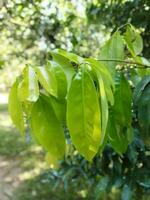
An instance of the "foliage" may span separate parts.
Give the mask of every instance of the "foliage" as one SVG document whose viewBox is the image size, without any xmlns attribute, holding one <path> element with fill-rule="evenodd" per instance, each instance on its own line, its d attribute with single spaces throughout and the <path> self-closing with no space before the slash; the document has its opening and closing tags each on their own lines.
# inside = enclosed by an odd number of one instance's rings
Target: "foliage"
<svg viewBox="0 0 150 200">
<path fill-rule="evenodd" d="M 85 157 L 88 161 L 92 161 L 93 157 L 100 151 L 102 151 L 106 143 L 110 143 L 114 150 L 121 155 L 126 152 L 128 146 L 131 142 L 133 138 L 132 109 L 132 94 L 129 82 L 130 66 L 120 66 L 122 70 L 116 71 L 117 62 L 121 61 L 126 63 L 127 59 L 133 63 L 147 67 L 140 70 L 145 70 L 145 74 L 149 74 L 149 70 L 150 65 L 146 65 L 138 55 L 141 53 L 141 48 L 142 40 L 140 36 L 136 31 L 133 26 L 129 25 L 124 35 L 120 35 L 119 31 L 115 33 L 106 43 L 102 49 L 101 54 L 102 58 L 98 61 L 92 58 L 84 58 L 60 49 L 50 52 L 54 61 L 50 61 L 42 68 L 30 66 L 26 66 L 22 74 L 13 85 L 9 97 L 9 109 L 13 122 L 22 133 L 26 122 L 31 126 L 32 134 L 48 153 L 47 158 L 53 166 L 57 166 L 57 160 L 62 159 L 68 146 L 68 136 L 66 142 L 64 132 L 67 128 L 73 144 L 80 154 Z M 144 126 L 148 133 L 149 127 L 149 122 L 145 124 L 141 112 L 141 107 L 148 108 L 148 104 L 149 92 L 143 79 L 144 85 L 142 95 L 139 94 L 141 101 L 136 101 L 138 105 L 138 110 L 139 126 Z M 143 74 L 139 73 L 138 69 L 134 69 L 137 76 L 142 78 Z M 125 45 L 131 55 L 130 57 L 124 50 Z M 132 42 L 134 37 L 139 42 Z M 139 93 L 138 87 L 141 89 L 138 85 L 135 92 Z M 136 83 L 131 81 L 134 88 Z M 149 85 L 149 75 L 148 76 L 148 81 L 145 82 Z M 108 76 L 106 81 L 106 73 Z M 122 60 L 124 57 L 126 60 Z"/>
<path fill-rule="evenodd" d="M 149 20 L 150 16 L 150 1 L 148 0 L 132 0 L 134 1 L 128 0 L 117 0 L 113 1 L 109 0 L 108 1 L 102 0 L 96 0 L 94 1 L 89 1 L 89 4 L 87 4 L 86 11 L 87 17 L 90 24 L 102 24 L 106 25 L 107 30 L 109 28 L 113 30 L 113 31 L 124 24 L 128 23 L 132 24 L 142 32 L 142 36 L 144 41 L 144 48 L 143 52 L 144 56 L 148 57 L 149 59 L 150 49 L 150 36 L 149 38 L 150 32 L 150 24 Z"/>
</svg>

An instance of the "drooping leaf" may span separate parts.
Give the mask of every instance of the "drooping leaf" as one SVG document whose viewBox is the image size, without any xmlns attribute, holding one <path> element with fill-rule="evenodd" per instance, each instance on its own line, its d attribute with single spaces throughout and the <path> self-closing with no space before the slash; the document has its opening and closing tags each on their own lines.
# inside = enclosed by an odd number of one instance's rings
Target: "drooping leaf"
<svg viewBox="0 0 150 200">
<path fill-rule="evenodd" d="M 130 86 L 127 80 L 122 73 L 120 76 L 119 74 L 117 78 L 116 79 L 116 88 L 114 96 L 115 97 L 115 101 L 114 105 L 112 109 L 115 114 L 114 118 L 119 124 L 125 126 L 123 125 L 130 126 L 131 124 L 131 118 L 132 120 L 131 110 L 132 96 Z"/>
<path fill-rule="evenodd" d="M 23 114 L 22 105 L 18 98 L 18 79 L 17 79 L 12 86 L 9 94 L 9 105 L 8 107 L 11 118 L 16 127 L 18 128 L 20 132 L 24 132 L 25 127 L 24 124 L 24 119 Z"/>
<path fill-rule="evenodd" d="M 52 106 L 57 118 L 60 122 L 61 123 L 64 125 L 66 122 L 66 99 L 58 99 L 52 96 L 50 96 Z"/>
<path fill-rule="evenodd" d="M 50 98 L 46 97 L 45 95 L 41 95 L 37 102 L 34 105 L 32 110 L 31 119 L 31 125 L 33 132 L 34 136 L 37 140 L 49 153 L 49 155 L 50 155 L 57 158 L 58 159 L 62 159 L 64 155 L 65 151 L 65 141 L 64 132 L 62 127 L 56 116 L 54 111 L 51 105 Z"/>
<path fill-rule="evenodd" d="M 100 95 L 100 104 L 102 119 L 101 117 L 102 123 L 102 136 L 101 143 L 102 145 L 105 135 L 107 126 L 108 118 L 108 105 L 106 96 L 105 92 L 104 83 L 103 81 L 100 73 L 97 74 L 98 78 L 99 85 Z"/>
<path fill-rule="evenodd" d="M 126 43 L 128 49 L 132 56 L 135 57 L 135 56 L 140 54 L 143 48 L 143 42 L 141 37 L 139 33 L 137 32 L 136 31 L 133 26 L 129 25 L 131 26 L 128 26 L 124 36 L 124 39 Z"/>
<path fill-rule="evenodd" d="M 55 78 L 56 80 L 57 92 L 57 96 L 60 100 L 60 98 L 65 98 L 67 91 L 67 81 L 66 76 L 64 72 L 64 71 L 60 65 L 53 61 L 50 61 L 48 62 L 46 67 Z"/>
<path fill-rule="evenodd" d="M 100 53 L 100 59 L 104 59 L 108 60 L 115 59 L 124 59 L 124 42 L 122 37 L 118 31 L 113 34 L 113 35 L 106 43 L 102 48 L 102 51 Z M 115 71 L 115 66 L 119 64 L 118 62 L 110 61 L 104 61 L 104 64 L 109 67 L 109 69 L 112 75 L 114 75 Z"/>
<path fill-rule="evenodd" d="M 23 80 L 19 83 L 18 90 L 18 94 L 19 100 L 23 102 L 25 101 L 29 101 L 33 102 L 37 101 L 37 100 L 39 96 L 39 89 L 38 82 L 35 72 L 33 68 L 29 66 L 25 67 L 25 68 L 23 72 Z"/>
<path fill-rule="evenodd" d="M 118 124 L 114 119 L 113 113 L 111 113 L 110 115 L 109 113 L 109 118 L 107 127 L 107 131 L 110 143 L 115 151 L 120 154 L 125 153 L 127 149 L 128 145 L 129 144 L 131 140 L 129 136 L 133 134 L 132 133 L 131 127 L 127 128 L 129 127 L 123 127 Z"/>
<path fill-rule="evenodd" d="M 139 100 L 139 99 L 147 84 L 150 83 L 150 75 L 148 75 L 144 77 L 139 83 L 136 87 L 133 94 L 134 105 L 136 106 L 138 104 Z"/>
<path fill-rule="evenodd" d="M 123 74 L 118 74 L 117 78 L 116 79 L 116 88 L 114 96 L 115 100 L 114 106 L 111 109 L 109 119 L 108 128 L 107 130 L 109 135 L 109 139 L 112 146 L 115 150 L 116 152 L 120 153 L 124 153 L 126 150 L 128 145 L 131 141 L 133 136 L 133 133 L 131 125 L 132 116 L 131 109 L 131 105 L 132 101 L 131 96 L 131 90 L 128 82 L 124 76 Z"/>
<path fill-rule="evenodd" d="M 44 89 L 50 94 L 56 97 L 57 97 L 57 82 L 55 76 L 45 67 L 36 67 L 35 69 L 39 80 Z"/>
<path fill-rule="evenodd" d="M 150 139 L 150 81 L 145 87 L 143 91 L 142 92 L 142 93 L 139 98 L 138 105 L 137 104 L 138 108 L 138 118 L 141 131 L 141 135 L 146 145 L 150 147 L 150 141 L 149 143 Z"/>
<path fill-rule="evenodd" d="M 101 120 L 100 122 L 101 115 L 99 105 L 98 98 L 94 84 L 88 72 L 87 72 L 82 68 L 75 76 L 72 81 L 67 100 L 67 123 L 73 143 L 77 149 L 87 160 L 91 161 L 97 152 L 102 138 L 101 129 Z"/>
<path fill-rule="evenodd" d="M 108 66 L 106 66 L 102 63 L 98 61 L 91 58 L 86 59 L 84 60 L 89 63 L 96 71 L 96 75 L 98 72 L 98 74 L 100 73 L 104 82 L 104 85 L 107 98 L 111 105 L 115 104 L 114 103 L 114 99 L 113 94 L 114 88 L 115 90 L 114 82 L 110 73 L 107 67 Z"/>
<path fill-rule="evenodd" d="M 75 71 L 72 64 L 71 64 L 70 60 L 60 54 L 56 52 L 52 51 L 51 54 L 53 58 L 54 61 L 60 65 L 63 69 L 66 75 L 68 86 L 69 89 L 71 82 L 72 78 L 75 73 Z"/>
</svg>

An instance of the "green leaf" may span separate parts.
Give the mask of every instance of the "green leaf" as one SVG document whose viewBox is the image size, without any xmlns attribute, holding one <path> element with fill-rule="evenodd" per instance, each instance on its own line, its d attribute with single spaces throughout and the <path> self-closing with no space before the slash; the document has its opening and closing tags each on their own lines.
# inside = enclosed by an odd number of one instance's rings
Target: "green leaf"
<svg viewBox="0 0 150 200">
<path fill-rule="evenodd" d="M 56 49 L 54 52 L 59 54 L 74 62 L 77 63 L 82 63 L 84 59 L 81 57 L 73 53 L 71 53 L 61 49 Z"/>
<path fill-rule="evenodd" d="M 150 75 L 145 76 L 140 82 L 139 82 L 134 91 L 133 96 L 134 104 L 136 107 L 137 103 L 138 105 L 139 99 L 147 84 L 150 83 Z"/>
<path fill-rule="evenodd" d="M 139 98 L 138 105 L 138 115 L 139 123 L 141 131 L 141 135 L 146 145 L 150 147 L 150 142 L 149 144 L 150 138 L 150 81 L 145 87 L 143 91 L 142 92 L 142 93 Z"/>
<path fill-rule="evenodd" d="M 101 74 L 104 84 L 106 94 L 107 98 L 111 105 L 115 104 L 114 103 L 114 99 L 113 92 L 115 88 L 114 83 L 114 82 L 110 73 L 107 67 L 108 66 L 106 66 L 102 63 L 98 61 L 91 58 L 86 59 L 84 60 L 89 63 L 92 67 L 92 69 L 93 67 L 95 71 L 96 69 L 96 74 L 99 73 Z"/>
<path fill-rule="evenodd" d="M 33 107 L 31 115 L 31 126 L 35 137 L 38 141 L 49 153 L 49 154 L 58 159 L 62 159 L 64 155 L 65 151 L 65 141 L 64 132 L 62 127 L 56 116 L 54 111 L 51 105 L 50 98 L 46 97 L 45 95 L 41 95 L 38 100 L 33 106 Z"/>
<path fill-rule="evenodd" d="M 118 74 L 116 78 L 116 88 L 114 96 L 115 97 L 115 101 L 114 105 L 111 109 L 109 116 L 109 118 L 108 129 L 107 129 L 109 137 L 109 140 L 112 146 L 115 150 L 116 152 L 120 153 L 124 153 L 126 150 L 128 145 L 131 141 L 133 136 L 133 133 L 131 125 L 132 118 L 131 107 L 131 102 L 132 104 L 131 97 L 131 90 L 128 82 L 124 76 L 123 74 Z"/>
<path fill-rule="evenodd" d="M 54 111 L 58 120 L 64 125 L 66 124 L 66 99 L 58 99 L 52 96 L 50 96 L 51 103 Z"/>
<path fill-rule="evenodd" d="M 132 136 L 132 130 L 130 126 L 129 128 L 120 126 L 117 121 L 116 122 L 112 113 L 110 115 L 109 113 L 109 118 L 108 122 L 107 131 L 109 138 L 110 143 L 115 151 L 120 154 L 125 153 L 127 149 L 129 142 L 131 141 L 130 136 L 131 134 Z"/>
<path fill-rule="evenodd" d="M 140 54 L 142 52 L 143 46 L 143 42 L 141 37 L 139 33 L 137 33 L 133 26 L 129 25 L 131 26 L 128 26 L 124 36 L 124 39 L 126 43 L 128 49 L 132 56 L 135 57 L 135 56 Z"/>
<path fill-rule="evenodd" d="M 60 98 L 64 98 L 66 97 L 67 89 L 67 81 L 66 76 L 61 66 L 55 62 L 53 61 L 49 61 L 47 64 L 46 68 L 48 69 L 55 78 L 56 79 L 57 93 L 57 97 Z"/>
<path fill-rule="evenodd" d="M 17 93 L 18 93 L 18 80 L 16 80 L 14 84 L 13 84 L 9 94 L 9 105 L 8 107 L 11 118 L 16 127 L 18 128 L 20 132 L 24 132 L 25 127 L 24 126 L 24 120 L 22 106 L 20 101 L 19 101 Z"/>
<path fill-rule="evenodd" d="M 50 94 L 56 97 L 57 97 L 57 82 L 55 76 L 45 67 L 36 67 L 35 69 L 39 80 L 44 89 Z"/>
<path fill-rule="evenodd" d="M 72 64 L 71 63 L 69 59 L 68 59 L 64 56 L 60 55 L 60 54 L 53 51 L 52 50 L 51 54 L 53 58 L 54 61 L 60 65 L 63 69 L 66 75 L 68 86 L 69 89 L 71 82 L 72 78 L 75 73 L 75 71 Z"/>
<path fill-rule="evenodd" d="M 106 43 L 102 48 L 102 51 L 100 53 L 100 59 L 107 59 L 105 60 L 114 59 L 124 59 L 124 42 L 122 37 L 119 32 L 115 32 L 113 35 Z M 107 66 L 108 66 L 109 69 L 112 75 L 114 75 L 115 71 L 115 66 L 119 64 L 118 62 L 104 61 L 106 62 L 102 62 Z"/>
<path fill-rule="evenodd" d="M 23 80 L 19 83 L 18 90 L 18 94 L 19 100 L 23 102 L 24 101 L 29 101 L 33 102 L 37 101 L 37 100 L 39 96 L 39 92 L 38 81 L 35 73 L 33 68 L 29 66 L 27 66 L 23 71 Z"/>
<path fill-rule="evenodd" d="M 90 162 L 97 152 L 102 138 L 101 129 L 101 116 L 98 99 L 95 86 L 92 79 L 89 74 L 88 72 L 87 72 L 82 68 L 75 76 L 72 81 L 67 100 L 67 123 L 73 143 L 78 151 L 88 160 L 89 160 Z"/>
<path fill-rule="evenodd" d="M 124 125 L 128 126 L 132 125 L 131 124 L 132 117 L 131 112 L 132 94 L 131 91 L 130 86 L 127 80 L 124 76 L 123 74 L 118 75 L 118 77 L 116 79 L 116 88 L 114 96 L 115 97 L 115 101 L 114 105 L 112 109 L 115 114 L 114 118 L 119 124 L 124 126 Z"/>
<path fill-rule="evenodd" d="M 99 85 L 100 95 L 100 102 L 101 112 L 102 120 L 101 118 L 102 122 L 102 136 L 101 143 L 102 145 L 105 135 L 107 126 L 108 118 L 108 105 L 106 96 L 105 92 L 104 83 L 103 81 L 100 73 L 97 74 L 98 78 Z"/>
</svg>

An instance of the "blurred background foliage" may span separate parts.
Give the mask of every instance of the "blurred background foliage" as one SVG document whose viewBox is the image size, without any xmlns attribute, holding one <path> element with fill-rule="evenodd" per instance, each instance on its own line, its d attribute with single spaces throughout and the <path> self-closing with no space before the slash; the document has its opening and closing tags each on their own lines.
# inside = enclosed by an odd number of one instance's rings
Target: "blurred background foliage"
<svg viewBox="0 0 150 200">
<path fill-rule="evenodd" d="M 0 0 L 0 74 L 0 93 L 7 92 L 16 75 L 18 75 L 27 62 L 34 65 L 44 65 L 49 56 L 49 50 L 60 48 L 73 52 L 85 57 L 92 56 L 98 58 L 100 54 L 100 48 L 103 44 L 117 28 L 127 23 L 130 23 L 137 28 L 142 34 L 144 45 L 143 55 L 148 59 L 150 58 L 150 0 L 144 0 L 54 0 Z M 107 146 L 103 154 L 95 159 L 92 165 L 88 163 L 80 156 L 75 154 L 73 158 L 67 157 L 61 164 L 62 166 L 60 170 L 56 171 L 47 170 L 35 178 L 27 180 L 15 193 L 13 199 L 16 200 L 32 200 L 34 199 L 45 200 L 52 196 L 52 199 L 94 199 L 115 199 L 120 199 L 124 200 L 133 199 L 149 200 L 150 183 L 149 160 L 150 153 L 148 147 L 146 147 L 140 138 L 139 128 L 135 122 L 134 129 L 136 137 L 132 144 L 128 148 L 127 153 L 123 156 L 118 155 L 112 150 L 110 146 Z M 7 101 L 6 104 L 2 105 L 1 114 L 1 119 L 5 117 L 5 121 L 1 120 L 0 129 L 0 155 L 6 156 L 12 158 L 19 156 L 20 161 L 23 165 L 28 166 L 27 162 L 28 158 L 30 162 L 30 168 L 34 168 L 38 162 L 43 163 L 42 157 L 43 153 L 34 150 L 39 147 L 34 147 L 35 144 L 26 144 L 24 140 L 15 140 L 19 137 L 8 118 L 7 109 Z M 37 158 L 33 159 L 34 155 L 31 156 L 31 152 L 36 152 Z"/>
<path fill-rule="evenodd" d="M 0 0 L 0 30 L 1 34 L 0 41 L 0 67 L 5 69 L 1 72 L 3 77 L 0 82 L 3 90 L 9 85 L 13 78 L 26 63 L 30 63 L 36 65 L 42 65 L 47 57 L 47 53 L 50 49 L 59 48 L 67 49 L 68 51 L 72 51 L 83 56 L 91 56 L 98 57 L 99 53 L 99 48 L 110 35 L 113 32 L 120 26 L 127 23 L 131 23 L 142 32 L 142 36 L 144 41 L 144 51 L 143 53 L 145 57 L 149 58 L 150 50 L 150 19 L 150 1 L 148 0 L 84 0 L 54 0 L 56 1 L 48 0 Z"/>
</svg>

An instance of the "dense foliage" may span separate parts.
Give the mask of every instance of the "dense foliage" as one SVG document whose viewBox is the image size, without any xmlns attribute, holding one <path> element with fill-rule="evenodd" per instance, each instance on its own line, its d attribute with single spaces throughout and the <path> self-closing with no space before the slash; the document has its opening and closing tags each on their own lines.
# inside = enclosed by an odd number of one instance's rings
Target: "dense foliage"
<svg viewBox="0 0 150 200">
<path fill-rule="evenodd" d="M 56 50 L 51 52 L 53 61 L 47 61 L 46 67 L 38 67 L 26 66 L 21 76 L 17 78 L 16 82 L 14 83 L 10 92 L 9 103 L 9 109 L 13 121 L 22 133 L 25 129 L 25 125 L 24 116 L 30 125 L 34 136 L 48 152 L 49 159 L 55 166 L 57 159 L 61 159 L 65 153 L 65 141 L 64 130 L 69 129 L 69 133 L 71 137 L 72 142 L 76 148 L 87 160 L 91 161 L 98 151 L 102 150 L 107 141 L 111 144 L 115 151 L 120 154 L 124 153 L 127 149 L 128 144 L 133 140 L 132 114 L 132 96 L 131 85 L 133 88 L 137 85 L 135 90 L 134 106 L 137 108 L 139 124 L 142 134 L 148 135 L 150 127 L 148 115 L 149 111 L 149 74 L 149 62 L 145 58 L 137 56 L 142 52 L 142 38 L 130 24 L 122 37 L 118 31 L 114 33 L 111 39 L 106 42 L 101 51 L 101 58 L 99 61 L 92 58 L 84 58 L 71 53 L 68 53 L 62 50 Z M 138 65 L 143 65 L 138 69 L 130 69 L 134 63 Z M 118 65 L 118 62 L 132 63 L 131 66 Z M 125 51 L 125 45 L 131 55 L 130 58 Z M 116 70 L 117 65 L 120 70 Z M 141 78 L 143 80 L 137 84 Z"/>
<path fill-rule="evenodd" d="M 11 90 L 10 97 L 12 99 L 9 107 L 13 120 L 17 127 L 27 135 L 29 128 L 33 138 L 43 145 L 48 152 L 47 161 L 56 166 L 61 165 L 60 171 L 47 173 L 45 180 L 49 183 L 56 183 L 55 188 L 62 187 L 62 196 L 69 192 L 73 194 L 72 200 L 77 195 L 78 191 L 82 190 L 87 199 L 136 199 L 142 199 L 149 200 L 148 194 L 150 189 L 149 158 L 150 107 L 149 102 L 150 97 L 149 90 L 150 79 L 149 74 L 149 61 L 141 56 L 149 57 L 149 33 L 150 29 L 149 16 L 149 1 L 141 0 L 132 1 L 128 0 L 106 1 L 99 0 L 89 1 L 70 1 L 60 0 L 52 1 L 42 0 L 31 1 L 23 0 L 11 1 L 0 1 L 0 28 L 1 32 L 0 45 L 1 49 L 0 56 L 0 67 L 3 68 L 0 89 L 5 88 L 19 71 L 28 63 L 21 75 L 17 79 Z M 99 143 L 94 139 L 98 134 L 93 136 L 91 129 L 92 119 L 77 110 L 77 105 L 89 112 L 89 116 L 99 108 L 98 114 L 100 119 Z M 41 135 L 43 131 L 54 132 L 58 135 L 58 130 L 60 134 L 57 138 L 52 133 L 47 137 L 53 140 L 54 144 Z M 91 164 L 86 160 L 72 147 L 72 142 L 81 154 L 90 160 L 95 155 Z M 111 32 L 115 34 L 101 49 L 101 45 Z M 80 119 L 81 124 L 88 123 L 85 128 L 76 126 Z M 71 54 L 61 50 L 53 50 L 57 48 L 65 49 L 77 54 Z M 86 144 L 84 148 L 81 143 L 84 137 Z M 130 21 L 138 30 L 129 25 Z M 138 33 L 142 32 L 143 42 Z M 47 128 L 40 129 L 42 123 Z M 81 138 L 76 137 L 77 130 Z M 59 163 L 56 158 L 60 159 L 65 158 Z M 54 147 L 61 147 L 58 152 Z M 84 95 L 84 103 L 80 103 Z M 90 144 L 90 152 L 86 151 Z M 63 113 L 67 113 L 67 123 L 66 118 Z M 121 25 L 118 32 L 115 30 Z M 98 58 L 86 58 L 90 56 Z M 89 81 L 87 86 L 85 79 Z M 91 95 L 89 100 L 88 91 Z M 66 111 L 66 106 L 70 109 Z"/>
</svg>

